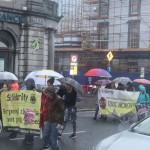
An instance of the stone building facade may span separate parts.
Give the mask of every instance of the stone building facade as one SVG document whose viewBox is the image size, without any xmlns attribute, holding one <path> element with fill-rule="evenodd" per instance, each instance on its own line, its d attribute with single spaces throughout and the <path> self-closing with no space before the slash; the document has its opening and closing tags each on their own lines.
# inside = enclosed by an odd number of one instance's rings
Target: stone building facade
<svg viewBox="0 0 150 150">
<path fill-rule="evenodd" d="M 0 3 L 0 71 L 8 71 L 12 72 L 17 75 L 20 81 L 23 80 L 28 73 L 34 70 L 43 68 L 54 69 L 54 34 L 61 17 L 59 17 L 57 12 L 58 10 L 58 5 L 56 2 L 48 0 L 6 0 L 1 0 Z"/>
</svg>

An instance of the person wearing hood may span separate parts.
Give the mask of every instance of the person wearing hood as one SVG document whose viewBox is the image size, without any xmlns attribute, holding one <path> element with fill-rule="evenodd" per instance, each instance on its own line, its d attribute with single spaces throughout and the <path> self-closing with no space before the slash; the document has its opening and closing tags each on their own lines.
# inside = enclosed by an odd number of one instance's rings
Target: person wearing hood
<svg viewBox="0 0 150 150">
<path fill-rule="evenodd" d="M 36 90 L 35 86 L 35 82 L 34 79 L 30 78 L 28 80 L 27 79 L 25 83 L 26 87 L 26 90 L 31 90 L 35 91 Z M 31 133 L 27 133 L 26 135 L 25 133 L 24 143 L 28 145 L 35 143 L 34 142 L 34 135 Z"/>
<path fill-rule="evenodd" d="M 147 94 L 145 86 L 141 85 L 138 86 L 140 87 L 138 87 L 140 92 L 139 96 L 136 102 L 136 104 L 138 104 L 144 102 L 150 102 L 150 98 L 148 92 Z"/>
</svg>

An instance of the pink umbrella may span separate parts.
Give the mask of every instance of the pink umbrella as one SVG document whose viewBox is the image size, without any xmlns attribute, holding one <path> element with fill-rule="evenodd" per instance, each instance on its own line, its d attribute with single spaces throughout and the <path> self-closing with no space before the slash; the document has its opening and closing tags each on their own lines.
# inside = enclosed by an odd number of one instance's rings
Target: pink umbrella
<svg viewBox="0 0 150 150">
<path fill-rule="evenodd" d="M 132 81 L 138 83 L 143 84 L 150 84 L 150 80 L 144 79 L 136 79 Z"/>
</svg>

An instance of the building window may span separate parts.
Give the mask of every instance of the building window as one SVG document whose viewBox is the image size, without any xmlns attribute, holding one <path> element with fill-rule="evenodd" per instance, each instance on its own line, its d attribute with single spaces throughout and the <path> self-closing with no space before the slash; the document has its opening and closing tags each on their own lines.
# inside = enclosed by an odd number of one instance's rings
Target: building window
<svg viewBox="0 0 150 150">
<path fill-rule="evenodd" d="M 141 4 L 141 0 L 130 0 L 130 4 L 129 7 L 130 5 L 129 10 L 129 16 L 135 16 L 140 15 Z"/>
<path fill-rule="evenodd" d="M 139 48 L 139 38 L 140 34 L 139 36 L 140 28 L 140 21 L 138 20 L 131 20 L 133 21 L 129 21 L 129 23 L 128 30 L 129 28 L 128 35 L 128 47 L 133 48 Z"/>
<path fill-rule="evenodd" d="M 107 49 L 108 47 L 108 37 L 109 23 L 108 22 L 104 22 L 102 23 L 98 23 L 98 48 L 101 49 Z"/>
<path fill-rule="evenodd" d="M 102 0 L 104 1 L 100 1 L 99 4 L 99 16 L 102 17 L 108 17 L 109 15 L 109 0 Z"/>
</svg>

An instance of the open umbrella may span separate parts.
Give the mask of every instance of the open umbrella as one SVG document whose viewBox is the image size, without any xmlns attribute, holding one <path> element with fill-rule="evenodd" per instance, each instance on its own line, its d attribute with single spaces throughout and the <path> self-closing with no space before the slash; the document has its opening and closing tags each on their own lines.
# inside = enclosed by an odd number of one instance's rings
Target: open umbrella
<svg viewBox="0 0 150 150">
<path fill-rule="evenodd" d="M 26 81 L 26 80 L 30 78 L 34 79 L 36 85 L 37 84 L 42 85 L 46 85 L 47 84 L 47 80 L 52 77 L 54 77 L 56 79 L 64 77 L 59 73 L 53 70 L 41 69 L 43 70 L 36 70 L 28 74 L 24 80 Z M 60 82 L 56 80 L 54 81 L 54 85 L 60 85 Z"/>
<path fill-rule="evenodd" d="M 14 74 L 10 72 L 4 71 L 5 72 L 0 72 L 0 82 L 9 81 L 18 81 L 18 79 Z"/>
<path fill-rule="evenodd" d="M 130 78 L 126 77 L 118 77 L 113 80 L 115 83 L 121 83 L 125 85 L 126 84 L 129 82 L 133 83 L 132 82 L 132 80 Z"/>
<path fill-rule="evenodd" d="M 111 78 L 112 77 L 109 72 L 105 71 L 107 70 L 102 69 L 94 68 L 96 69 L 92 69 L 85 73 L 84 76 L 95 76 L 104 77 Z"/>
<path fill-rule="evenodd" d="M 113 81 L 106 79 L 100 79 L 102 80 L 98 80 L 93 83 L 96 84 L 100 84 L 105 85 L 111 83 Z"/>
<path fill-rule="evenodd" d="M 143 84 L 150 84 L 150 80 L 139 78 L 141 79 L 136 79 L 132 81 L 138 83 Z"/>
<path fill-rule="evenodd" d="M 71 78 L 67 77 L 63 77 L 65 78 L 59 78 L 58 81 L 63 84 L 65 84 L 66 83 L 71 85 L 72 86 L 73 86 L 77 93 L 83 95 L 84 93 L 82 86 L 75 80 Z"/>
</svg>

